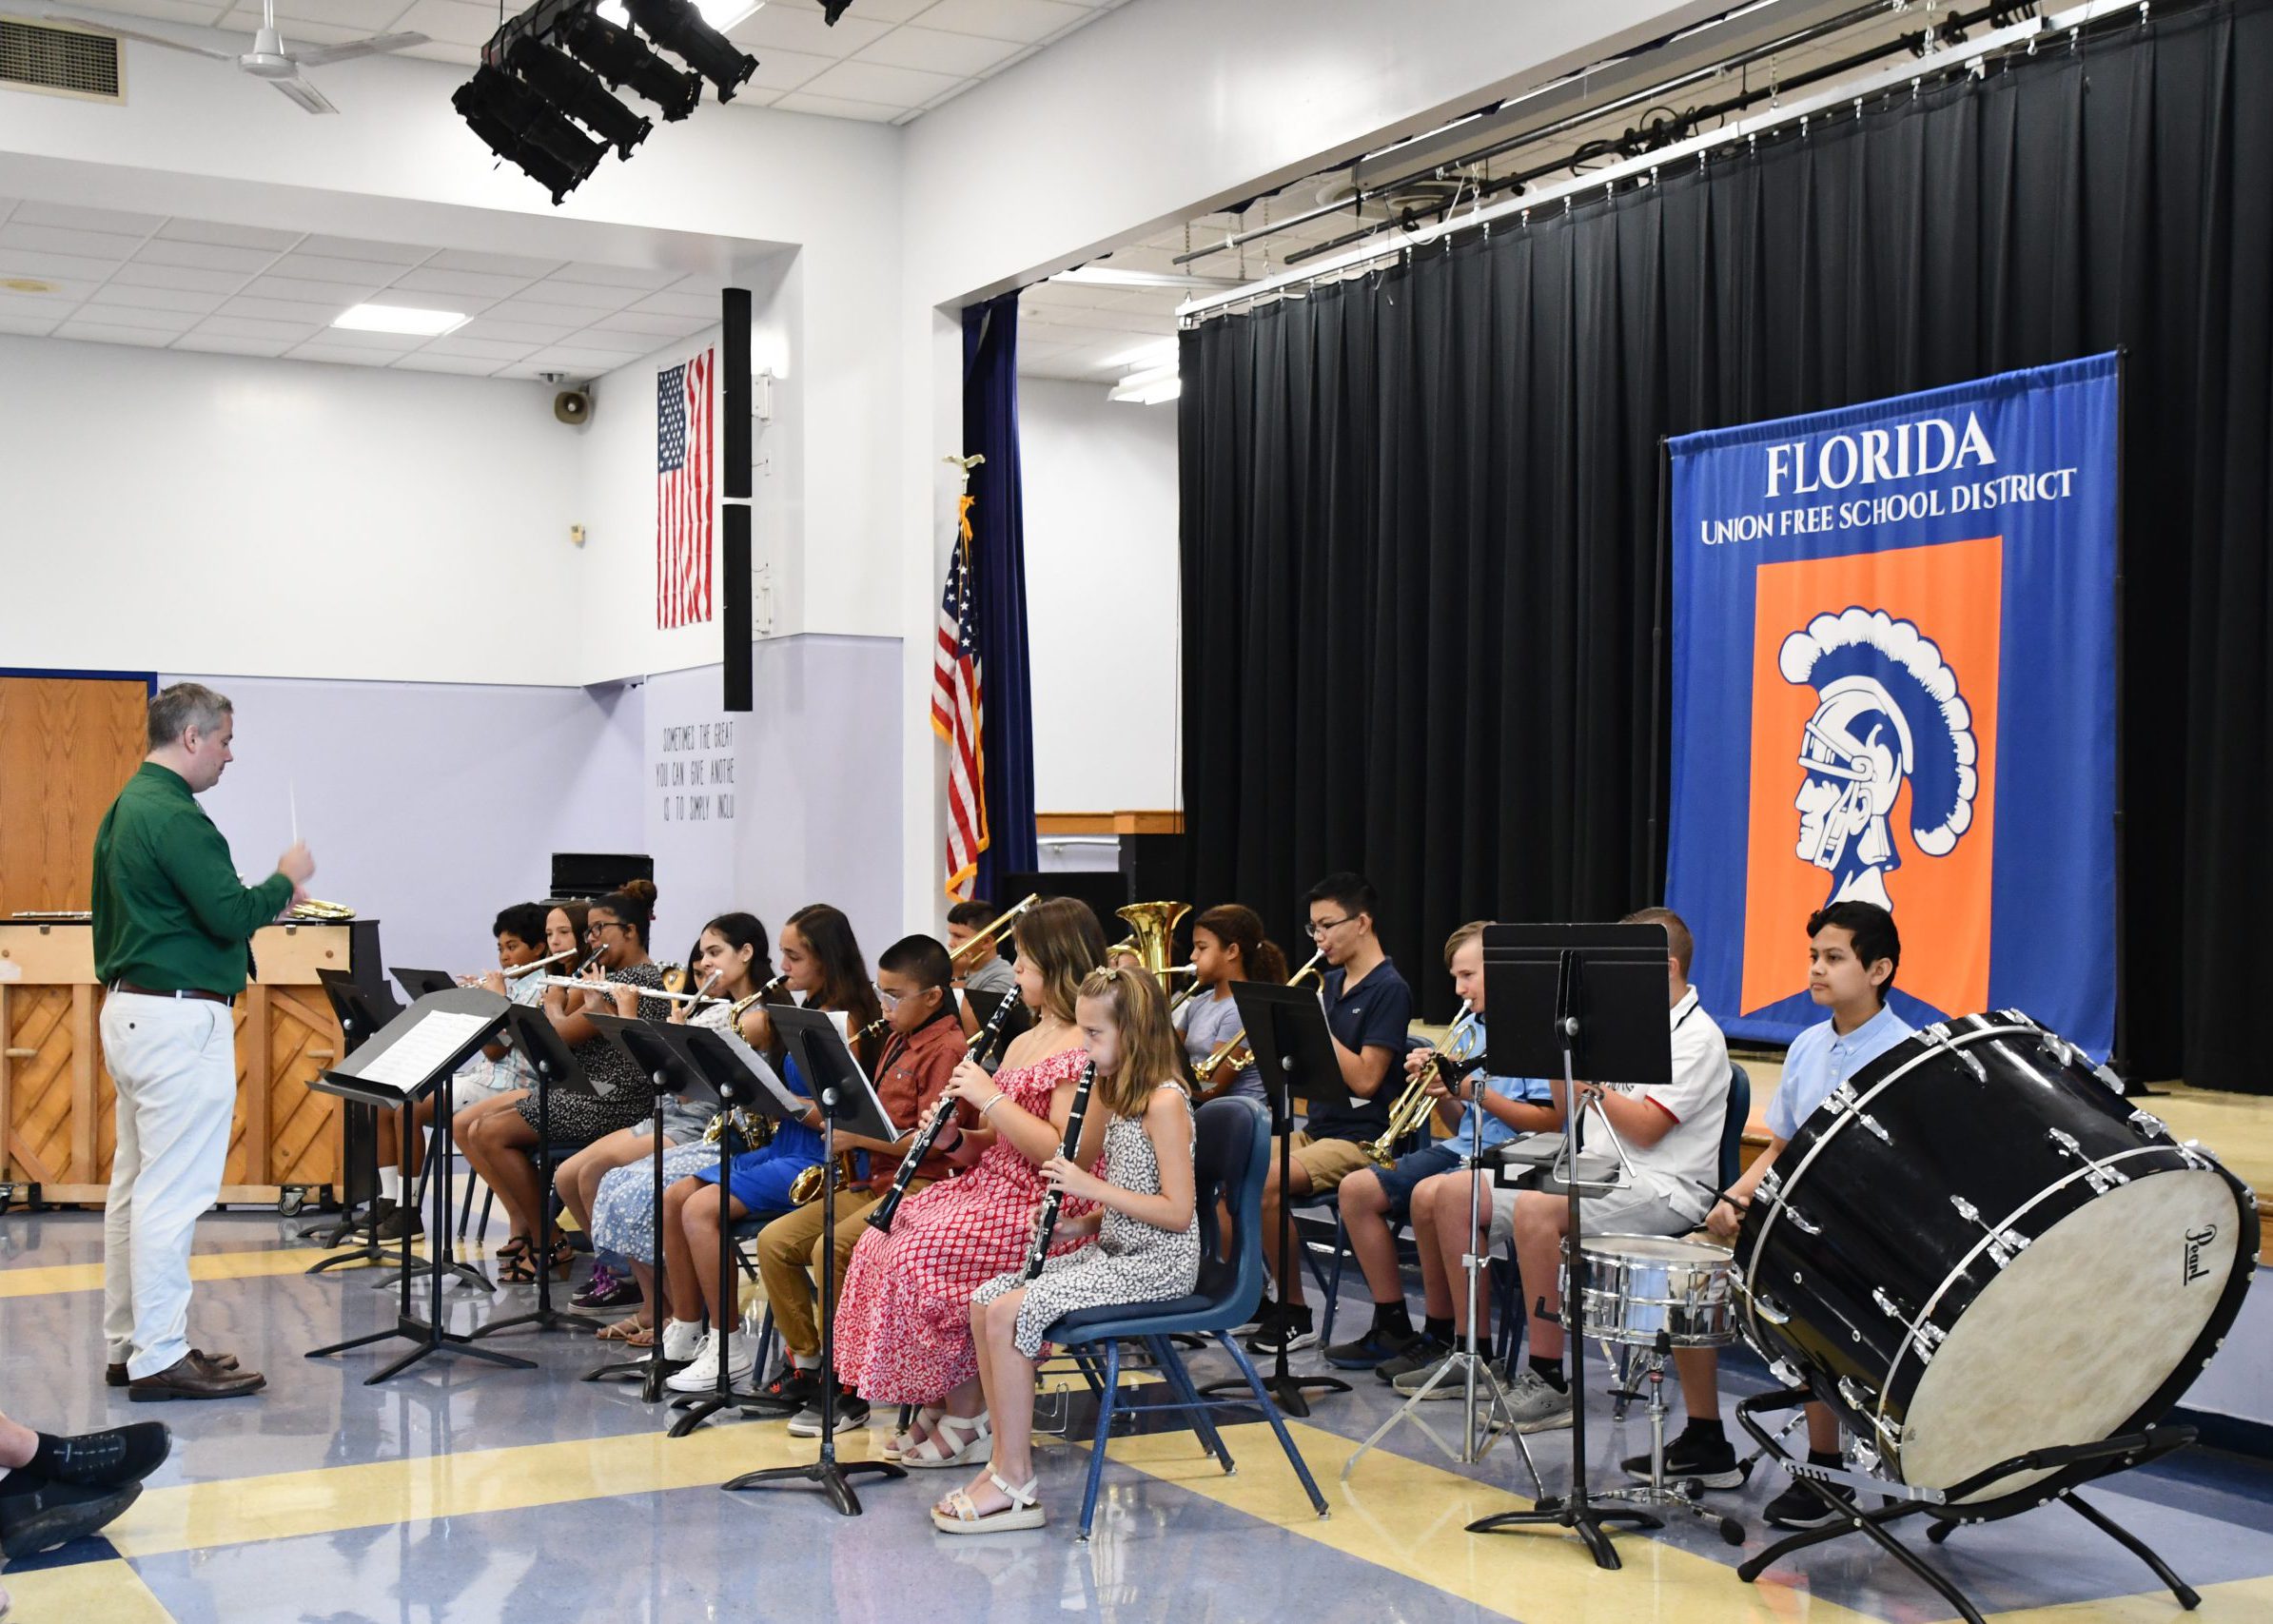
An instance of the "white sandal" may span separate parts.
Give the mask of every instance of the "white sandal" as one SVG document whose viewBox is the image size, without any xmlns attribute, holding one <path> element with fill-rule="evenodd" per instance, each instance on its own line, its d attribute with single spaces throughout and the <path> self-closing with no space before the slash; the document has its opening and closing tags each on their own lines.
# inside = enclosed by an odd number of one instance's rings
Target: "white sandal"
<svg viewBox="0 0 2273 1624">
<path fill-rule="evenodd" d="M 993 1513 L 980 1514 L 965 1490 L 955 1490 L 945 1498 L 952 1513 L 945 1516 L 935 1505 L 930 1513 L 936 1528 L 946 1534 L 966 1535 L 1026 1530 L 1045 1526 L 1046 1515 L 1038 1500 L 1038 1477 L 1020 1486 L 1013 1486 L 997 1473 L 989 1472 L 989 1479 L 1009 1498 L 1010 1505 Z"/>
<path fill-rule="evenodd" d="M 899 1458 L 899 1465 L 913 1469 L 942 1469 L 973 1464 L 986 1460 L 991 1453 L 992 1431 L 990 1412 L 983 1411 L 972 1419 L 942 1414 L 930 1430 L 929 1437 L 906 1450 Z"/>
<path fill-rule="evenodd" d="M 945 1411 L 939 1406 L 925 1405 L 918 1407 L 908 1430 L 895 1433 L 880 1449 L 880 1457 L 889 1461 L 900 1461 L 918 1441 L 912 1435 L 913 1429 L 920 1426 L 927 1438 L 932 1433 Z"/>
</svg>

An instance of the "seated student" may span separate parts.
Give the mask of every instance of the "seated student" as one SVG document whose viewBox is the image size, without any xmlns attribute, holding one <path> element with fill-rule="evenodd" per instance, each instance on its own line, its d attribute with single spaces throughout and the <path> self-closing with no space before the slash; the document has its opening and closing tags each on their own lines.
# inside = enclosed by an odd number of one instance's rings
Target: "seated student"
<svg viewBox="0 0 2273 1624">
<path fill-rule="evenodd" d="M 914 1469 L 961 1465 L 986 1458 L 991 1432 L 971 1329 L 970 1303 L 973 1290 L 1023 1261 L 1045 1186 L 1040 1169 L 1056 1155 L 1087 1056 L 1075 1012 L 1080 988 L 1106 954 L 1105 937 L 1092 909 L 1070 898 L 1037 902 L 1017 923 L 1015 971 L 1022 1000 L 1037 1022 L 1011 1043 L 995 1076 L 967 1059 L 956 1066 L 948 1087 L 964 1104 L 942 1136 L 941 1151 L 966 1171 L 904 1203 L 889 1233 L 872 1230 L 860 1239 L 848 1273 L 834 1337 L 836 1374 L 871 1403 L 921 1405 L 911 1426 L 885 1445 L 884 1456 Z M 1078 1218 L 1085 1203 L 1073 1202 L 1064 1215 Z"/>
<path fill-rule="evenodd" d="M 823 1204 L 813 1201 L 772 1222 L 758 1234 L 755 1248 L 761 1277 L 791 1369 L 763 1390 L 768 1398 L 796 1409 L 789 1426 L 793 1437 L 819 1436 L 821 1338 L 814 1299 L 821 1281 L 824 1245 L 834 1250 L 830 1268 L 831 1308 L 841 1295 L 853 1251 L 868 1228 L 867 1216 L 893 1183 L 907 1143 L 886 1144 L 839 1128 L 838 1148 L 863 1154 L 866 1175 L 837 1194 L 835 1229 L 826 1242 L 822 1235 Z M 892 1033 L 873 1075 L 879 1099 L 893 1123 L 913 1132 L 932 1110 L 967 1048 L 951 1001 L 950 955 L 934 938 L 917 933 L 893 944 L 878 959 L 877 984 Z M 837 1398 L 833 1413 L 838 1431 L 865 1425 L 870 1406 L 848 1387 Z M 946 1158 L 933 1150 L 904 1192 L 911 1195 L 952 1171 Z"/>
<path fill-rule="evenodd" d="M 1631 1183 L 1606 1194 L 1581 1198 L 1582 1233 L 1675 1236 L 1689 1233 L 1704 1216 L 1715 1190 L 1731 1074 L 1725 1038 L 1687 981 L 1694 942 L 1684 922 L 1668 909 L 1649 908 L 1628 915 L 1624 923 L 1659 924 L 1667 933 L 1672 1082 L 1607 1088 L 1600 1083 L 1579 1083 L 1580 1106 L 1597 1100 L 1632 1163 Z M 1527 1433 L 1571 1425 L 1572 1402 L 1562 1367 L 1564 1332 L 1551 1318 L 1559 1304 L 1558 1268 L 1570 1214 L 1564 1194 L 1531 1190 L 1496 1195 L 1492 1244 L 1512 1228 L 1519 1264 L 1520 1300 L 1531 1312 L 1529 1365 L 1508 1382 L 1507 1403 L 1517 1428 Z M 1553 1078 L 1550 1086 L 1559 1123 L 1565 1084 Z M 1595 1119 L 1594 1148 L 1605 1149 Z"/>
<path fill-rule="evenodd" d="M 1429 1368 L 1451 1351 L 1456 1328 L 1455 1304 L 1465 1308 L 1462 1238 L 1468 1227 L 1469 1175 L 1458 1170 L 1465 1160 L 1516 1135 L 1549 1130 L 1556 1125 L 1545 1081 L 1485 1075 L 1479 1069 L 1466 1071 L 1448 1087 L 1441 1074 L 1426 1087 L 1453 1136 L 1407 1153 L 1387 1169 L 1369 1167 L 1347 1176 L 1337 1192 L 1343 1222 L 1375 1303 L 1373 1323 L 1361 1337 L 1328 1349 L 1324 1358 L 1339 1368 L 1382 1368 L 1395 1361 L 1389 1378 Z M 1487 921 L 1460 926 L 1447 940 L 1443 955 L 1456 996 L 1469 1004 L 1472 1020 L 1461 1052 L 1481 1054 L 1485 1035 L 1482 936 Z M 1425 1297 L 1423 1332 L 1416 1337 L 1408 1316 L 1394 1234 L 1410 1210 L 1421 1260 Z M 1426 1047 L 1408 1052 L 1404 1074 L 1415 1077 L 1437 1051 Z M 1423 1195 L 1432 1211 L 1446 1214 L 1446 1227 L 1423 1229 Z M 1460 1390 L 1447 1385 L 1439 1389 L 1451 1396 Z"/>
<path fill-rule="evenodd" d="M 653 1341 L 652 1290 L 655 1249 L 653 1116 L 585 1149 L 562 1164 L 555 1179 L 564 1205 L 590 1235 L 598 1257 L 619 1260 L 630 1278 L 623 1278 L 607 1261 L 597 1263 L 586 1290 L 571 1301 L 584 1307 L 604 1307 L 637 1301 L 639 1312 L 596 1332 L 599 1338 L 645 1347 Z M 733 1023 L 746 1041 L 761 1029 L 754 1001 L 759 980 L 771 967 L 766 927 L 753 915 L 738 911 L 719 915 L 705 926 L 689 959 L 691 989 L 711 988 L 701 1005 L 675 1001 L 669 1022 L 721 1029 Z M 720 1145 L 707 1134 L 715 1113 L 714 1105 L 673 1095 L 664 1107 L 665 1187 L 716 1164 Z M 682 1329 L 683 1346 L 665 1355 L 680 1360 L 691 1356 L 696 1330 L 689 1325 Z"/>
<path fill-rule="evenodd" d="M 492 924 L 500 969 L 480 976 L 475 984 L 524 1005 L 539 1003 L 545 990 L 539 974 L 511 976 L 508 972 L 538 962 L 558 949 L 547 947 L 547 908 L 538 903 L 520 903 L 502 909 Z M 382 1241 L 423 1234 L 422 1216 L 414 1205 L 402 1206 L 403 1178 L 399 1113 L 382 1111 L 378 1116 L 379 1201 L 374 1212 Z M 524 1086 L 510 1047 L 500 1038 L 461 1066 L 451 1080 L 448 1095 L 456 1113 Z M 415 1181 L 421 1172 L 441 1088 L 422 1095 L 412 1106 L 407 1177 Z"/>
<path fill-rule="evenodd" d="M 1009 959 L 1003 951 L 1009 941 L 998 938 L 996 946 L 962 955 L 962 950 L 999 912 L 990 901 L 976 897 L 952 905 L 948 911 L 948 949 L 956 969 L 953 989 L 1016 998 L 1018 987 Z M 982 1023 L 975 1009 L 963 1003 L 959 1019 L 967 1037 L 975 1036 Z"/>
<path fill-rule="evenodd" d="M 1723 1241 L 1734 1241 L 1744 1210 L 1763 1178 L 1804 1123 L 1836 1087 L 1914 1032 L 1885 1005 L 1899 964 L 1901 941 L 1890 911 L 1866 901 L 1832 902 L 1809 918 L 1810 995 L 1815 1005 L 1830 1009 L 1830 1019 L 1800 1033 L 1788 1048 L 1781 1083 L 1765 1111 L 1772 1142 L 1708 1214 L 1707 1226 Z M 1696 1477 L 1708 1488 L 1734 1488 L 1744 1481 L 1725 1435 L 1718 1406 L 1716 1357 L 1712 1349 L 1678 1350 L 1675 1357 L 1689 1421 L 1666 1449 L 1667 1477 Z M 1773 1525 L 1793 1530 L 1824 1526 L 1836 1516 L 1816 1495 L 1795 1482 L 1768 1504 L 1763 1516 Z M 1831 1467 L 1840 1464 L 1838 1421 L 1827 1405 L 1806 1405 L 1811 1463 Z M 1639 1458 L 1639 1477 L 1648 1480 L 1647 1457 Z M 1622 1463 L 1631 1475 L 1638 1462 Z"/>
<path fill-rule="evenodd" d="M 742 1152 L 725 1170 L 713 1164 L 667 1188 L 664 1218 L 665 1275 L 672 1317 L 684 1323 L 706 1312 L 711 1328 L 687 1366 L 668 1381 L 676 1392 L 699 1392 L 714 1388 L 723 1358 L 731 1383 L 746 1379 L 755 1364 L 756 1338 L 735 1331 L 735 1302 L 717 1301 L 719 1267 L 727 1225 L 752 1214 L 784 1214 L 794 1207 L 790 1192 L 801 1172 L 821 1163 L 824 1153 L 821 1113 L 810 1105 L 801 1117 L 777 1124 L 769 1144 Z M 841 1016 L 851 1039 L 876 1019 L 881 1007 L 852 925 L 840 909 L 816 903 L 794 911 L 782 929 L 780 969 L 793 994 L 803 994 L 805 1008 Z M 773 1048 L 771 1024 L 762 1004 L 750 1009 L 744 1030 L 754 1047 Z M 811 1099 L 812 1089 L 792 1056 L 784 1054 L 776 1066 L 789 1091 Z M 872 1067 L 877 1052 L 872 1039 L 854 1044 L 864 1067 Z M 674 1346 L 668 1324 L 665 1348 Z"/>
<path fill-rule="evenodd" d="M 1308 893 L 1308 934 L 1326 956 L 1322 999 L 1341 1069 L 1341 1080 L 1354 1100 L 1350 1105 L 1310 1109 L 1304 1127 L 1292 1135 L 1289 1192 L 1296 1198 L 1335 1189 L 1345 1177 L 1369 1165 L 1362 1147 L 1386 1130 L 1390 1079 L 1405 1049 L 1413 1005 L 1409 988 L 1381 948 L 1374 926 L 1378 898 L 1370 884 L 1355 873 L 1338 872 L 1322 879 Z M 1263 1198 L 1261 1223 L 1265 1267 L 1278 1282 L 1283 1301 L 1264 1300 L 1247 1350 L 1265 1356 L 1311 1345 L 1317 1339 L 1303 1293 L 1300 1255 L 1281 1259 L 1279 1159 L 1274 1146 Z"/>
<path fill-rule="evenodd" d="M 1150 973 L 1107 969 L 1092 972 L 1082 985 L 1076 1013 L 1088 1062 L 1096 1067 L 1077 1152 L 1068 1160 L 1062 1148 L 1042 1165 L 1045 1183 L 1070 1200 L 1095 1203 L 1085 1216 L 1062 1217 L 1051 1233 L 1051 1253 L 1030 1282 L 1023 1264 L 982 1284 L 970 1299 L 970 1317 L 987 1406 L 996 1425 L 990 1457 L 972 1484 L 945 1496 L 931 1511 L 940 1531 L 963 1536 L 1042 1526 L 1031 1451 L 1035 1369 L 1050 1326 L 1080 1310 L 1175 1300 L 1193 1292 L 1202 1258 L 1196 1210 L 1195 1121 L 1179 1066 L 1164 992 Z M 1092 1233 L 1097 1242 L 1069 1252 L 1059 1247 Z M 1103 1152 L 1103 1175 L 1083 1170 Z"/>
<path fill-rule="evenodd" d="M 590 1089 L 551 1089 L 546 1096 L 549 1118 L 539 1125 L 537 1091 L 532 1088 L 513 1109 L 486 1112 L 467 1124 L 460 1145 L 470 1163 L 506 1208 L 512 1232 L 498 1252 L 500 1283 L 534 1283 L 539 1266 L 564 1279 L 576 1255 L 565 1238 L 558 1239 L 549 1260 L 529 1257 L 544 1197 L 531 1154 L 540 1140 L 580 1147 L 639 1120 L 653 1109 L 648 1078 L 585 1018 L 585 1014 L 609 1012 L 660 1023 L 669 1017 L 669 1001 L 640 994 L 662 989 L 662 972 L 648 953 L 656 889 L 647 880 L 635 880 L 588 908 L 586 939 L 599 956 L 587 974 L 594 982 L 588 992 L 548 986 L 542 1004 L 549 1021 L 595 1086 Z"/>
<path fill-rule="evenodd" d="M 1250 1052 L 1237 1066 L 1238 1050 L 1218 1063 L 1211 1075 L 1200 1076 L 1199 1069 L 1227 1042 L 1242 1031 L 1244 1024 L 1231 989 L 1235 983 L 1247 980 L 1283 985 L 1289 975 L 1283 952 L 1265 938 L 1263 920 L 1254 910 L 1235 903 L 1212 907 L 1199 915 L 1192 928 L 1193 991 L 1173 1018 L 1198 1087 L 1197 1104 L 1235 1095 L 1266 1102 L 1266 1093 Z"/>
</svg>

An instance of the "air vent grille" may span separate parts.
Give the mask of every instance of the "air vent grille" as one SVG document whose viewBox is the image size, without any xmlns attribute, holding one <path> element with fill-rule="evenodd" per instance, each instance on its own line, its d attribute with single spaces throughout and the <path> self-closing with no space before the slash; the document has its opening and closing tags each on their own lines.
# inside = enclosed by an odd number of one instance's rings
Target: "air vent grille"
<svg viewBox="0 0 2273 1624">
<path fill-rule="evenodd" d="M 123 101 L 119 39 L 108 34 L 0 16 L 0 88 L 19 88 L 114 103 Z"/>
</svg>

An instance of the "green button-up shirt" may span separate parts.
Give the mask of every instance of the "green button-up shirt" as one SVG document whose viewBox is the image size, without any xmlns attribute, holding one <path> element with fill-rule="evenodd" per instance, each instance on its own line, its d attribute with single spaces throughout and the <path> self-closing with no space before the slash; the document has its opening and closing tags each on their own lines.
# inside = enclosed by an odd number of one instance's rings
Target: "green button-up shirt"
<svg viewBox="0 0 2273 1624">
<path fill-rule="evenodd" d="M 98 977 L 107 985 L 122 980 L 161 992 L 192 989 L 234 995 L 246 984 L 250 936 L 290 904 L 293 883 L 281 871 L 249 889 L 239 881 L 226 842 L 179 773 L 146 760 L 119 793 L 100 824 L 93 852 L 92 933 Z"/>
</svg>

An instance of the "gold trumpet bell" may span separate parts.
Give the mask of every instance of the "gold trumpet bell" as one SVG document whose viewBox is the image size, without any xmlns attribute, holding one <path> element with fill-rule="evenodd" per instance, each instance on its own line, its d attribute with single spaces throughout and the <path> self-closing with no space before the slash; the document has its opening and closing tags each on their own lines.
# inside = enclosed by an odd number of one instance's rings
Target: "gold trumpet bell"
<svg viewBox="0 0 2273 1624">
<path fill-rule="evenodd" d="M 1108 950 L 1108 960 L 1113 954 L 1126 952 L 1137 957 L 1145 969 L 1159 979 L 1166 989 L 1169 977 L 1183 969 L 1174 962 L 1172 944 L 1176 926 L 1190 910 L 1190 904 L 1169 901 L 1138 902 L 1116 910 L 1116 916 L 1131 926 L 1131 935 Z"/>
</svg>

